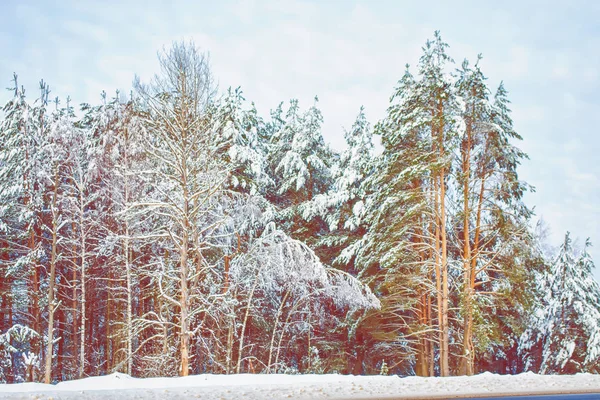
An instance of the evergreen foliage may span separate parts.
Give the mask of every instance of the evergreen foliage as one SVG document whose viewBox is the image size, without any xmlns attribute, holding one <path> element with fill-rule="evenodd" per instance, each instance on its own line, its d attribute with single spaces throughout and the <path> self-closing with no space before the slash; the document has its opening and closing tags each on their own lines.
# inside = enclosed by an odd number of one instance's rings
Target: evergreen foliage
<svg viewBox="0 0 600 400">
<path fill-rule="evenodd" d="M 600 327 L 600 287 L 593 277 L 592 272 L 594 265 L 588 251 L 591 244 L 588 238 L 580 255 L 576 255 L 569 233 L 567 233 L 558 254 L 548 270 L 542 277 L 539 290 L 544 296 L 531 318 L 531 324 L 521 338 L 520 349 L 526 362 L 526 368 L 543 373 L 556 373 L 572 374 L 578 372 L 599 373 L 600 349 L 599 333 Z"/>
<path fill-rule="evenodd" d="M 502 84 L 492 93 L 478 61 L 455 68 L 447 45 L 436 31 L 414 70 L 407 66 L 392 94 L 384 119 L 371 125 L 363 107 L 344 135 L 346 147 L 338 154 L 324 141 L 318 99 L 305 110 L 296 99 L 279 105 L 265 119 L 239 88 L 217 92 L 207 56 L 190 43 L 177 43 L 160 54 L 161 72 L 149 83 L 137 81 L 131 96 L 102 94 L 97 105 L 49 102 L 49 87 L 41 81 L 39 98 L 30 101 L 15 77 L 0 128 L 0 382 L 56 381 L 120 371 L 136 376 L 169 376 L 196 373 L 318 373 L 389 374 L 443 376 L 481 372 L 516 373 L 528 370 L 544 373 L 600 372 L 600 289 L 593 279 L 589 240 L 579 255 L 573 248 L 569 234 L 553 261 L 531 224 L 533 214 L 522 198 L 532 188 L 518 178 L 519 166 L 528 156 L 517 147 L 521 137 L 513 126 L 507 91 Z"/>
</svg>

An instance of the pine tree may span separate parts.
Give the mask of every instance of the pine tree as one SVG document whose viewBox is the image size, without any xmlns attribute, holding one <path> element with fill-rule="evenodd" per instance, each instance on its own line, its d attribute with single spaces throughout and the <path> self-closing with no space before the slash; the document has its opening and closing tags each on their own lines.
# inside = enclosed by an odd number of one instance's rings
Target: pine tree
<svg viewBox="0 0 600 400">
<path fill-rule="evenodd" d="M 463 235 L 462 239 L 463 279 L 463 293 L 462 298 L 464 319 L 463 328 L 463 358 L 461 364 L 461 374 L 473 375 L 474 369 L 474 361 L 475 351 L 473 342 L 474 294 L 477 261 L 472 252 L 471 236 L 472 190 L 471 185 L 475 179 L 472 165 L 476 159 L 472 154 L 484 139 L 480 138 L 485 132 L 485 114 L 488 107 L 487 88 L 484 82 L 484 77 L 479 68 L 477 63 L 474 70 L 470 69 L 467 60 L 465 60 L 459 73 L 459 78 L 457 82 L 458 92 L 463 103 L 462 118 L 464 128 L 460 148 L 460 165 L 457 182 L 462 192 L 462 227 Z M 476 231 L 481 228 L 481 214 L 483 195 L 483 190 L 480 190 L 477 204 Z M 477 231 L 474 236 L 479 240 L 480 235 Z"/>
<path fill-rule="evenodd" d="M 522 202 L 523 195 L 530 187 L 518 180 L 517 167 L 527 156 L 511 142 L 522 139 L 513 129 L 505 88 L 501 84 L 493 100 L 489 101 L 489 91 L 485 83 L 485 78 L 479 67 L 479 60 L 472 69 L 466 60 L 459 71 L 456 85 L 461 107 L 459 116 L 460 156 L 456 163 L 456 183 L 460 208 L 455 214 L 461 227 L 457 245 L 462 262 L 463 282 L 460 301 L 463 320 L 463 335 L 462 358 L 459 369 L 464 374 L 473 374 L 476 346 L 480 349 L 487 348 L 481 343 L 477 344 L 478 336 L 483 342 L 487 340 L 481 336 L 491 329 L 475 327 L 475 314 L 480 313 L 482 304 L 495 304 L 501 295 L 499 287 L 510 284 L 509 280 L 527 279 L 524 263 L 514 263 L 510 259 L 528 259 L 523 254 L 517 258 L 515 252 L 520 246 L 519 241 L 527 241 L 529 236 L 528 221 L 532 213 Z M 482 297 L 478 292 L 494 292 L 491 298 Z M 518 297 L 516 292 L 510 295 L 514 298 Z"/>
<path fill-rule="evenodd" d="M 518 308 L 526 305 L 528 296 L 527 281 L 533 278 L 527 264 L 534 261 L 526 243 L 531 243 L 529 220 L 532 214 L 523 202 L 523 194 L 531 188 L 518 179 L 517 169 L 523 159 L 528 158 L 513 142 L 522 139 L 514 130 L 508 106 L 507 92 L 501 83 L 491 103 L 488 99 L 489 91 L 484 83 L 485 79 L 477 63 L 472 70 L 465 61 L 457 82 L 462 108 L 460 116 L 461 126 L 460 160 L 456 168 L 458 189 L 461 193 L 462 210 L 456 213 L 462 221 L 462 234 L 458 244 L 458 249 L 463 265 L 463 291 L 461 297 L 461 312 L 463 319 L 463 334 L 462 359 L 459 366 L 460 373 L 473 374 L 476 352 L 487 350 L 490 332 L 495 335 L 495 330 L 489 328 L 489 322 L 474 322 L 475 315 L 493 310 L 502 304 L 512 303 L 512 307 Z M 508 330 L 499 326 L 496 329 Z M 507 309 L 504 314 L 511 314 Z"/>
<path fill-rule="evenodd" d="M 418 67 L 419 76 L 415 77 L 407 69 L 392 97 L 387 116 L 375 129 L 382 137 L 383 152 L 379 161 L 378 172 L 371 182 L 374 193 L 368 208 L 370 226 L 358 255 L 363 276 L 377 276 L 384 300 L 382 310 L 388 310 L 388 318 L 401 313 L 404 317 L 399 328 L 409 344 L 409 352 L 416 352 L 417 373 L 421 375 L 433 375 L 433 338 L 429 336 L 433 319 L 432 308 L 433 295 L 437 297 L 437 322 L 439 329 L 439 371 L 442 376 L 449 375 L 449 306 L 448 245 L 446 200 L 451 150 L 454 146 L 453 117 L 456 106 L 450 81 L 445 71 L 445 64 L 452 61 L 445 51 L 447 46 L 436 31 L 435 40 L 427 42 Z"/>
</svg>

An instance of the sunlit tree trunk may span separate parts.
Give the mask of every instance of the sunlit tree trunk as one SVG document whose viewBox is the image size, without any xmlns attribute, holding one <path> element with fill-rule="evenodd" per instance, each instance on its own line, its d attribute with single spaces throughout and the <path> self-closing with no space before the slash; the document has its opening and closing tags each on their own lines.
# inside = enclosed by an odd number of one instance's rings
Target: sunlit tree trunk
<svg viewBox="0 0 600 400">
<path fill-rule="evenodd" d="M 466 131 L 461 148 L 462 170 L 463 212 L 463 309 L 463 352 L 460 367 L 461 373 L 467 375 L 472 375 L 474 372 L 474 350 L 472 337 L 473 333 L 473 296 L 472 261 L 470 231 L 470 217 L 471 213 L 470 200 L 471 157 L 472 135 L 472 125 L 470 120 L 466 125 Z"/>
</svg>

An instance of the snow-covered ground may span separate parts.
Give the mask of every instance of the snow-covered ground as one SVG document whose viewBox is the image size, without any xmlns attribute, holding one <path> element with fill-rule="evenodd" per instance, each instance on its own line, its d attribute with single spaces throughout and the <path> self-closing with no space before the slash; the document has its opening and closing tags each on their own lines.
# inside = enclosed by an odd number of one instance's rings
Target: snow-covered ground
<svg viewBox="0 0 600 400">
<path fill-rule="evenodd" d="M 116 373 L 106 376 L 88 378 L 51 385 L 32 383 L 0 385 L 0 398 L 31 399 L 120 399 L 163 398 L 240 399 L 318 399 L 445 398 L 498 394 L 532 394 L 551 393 L 600 392 L 600 375 L 580 374 L 571 376 L 539 375 L 528 373 L 513 376 L 485 373 L 470 377 L 433 378 L 382 376 L 307 375 L 203 375 L 173 378 L 159 378 L 139 379 L 123 374 Z"/>
</svg>

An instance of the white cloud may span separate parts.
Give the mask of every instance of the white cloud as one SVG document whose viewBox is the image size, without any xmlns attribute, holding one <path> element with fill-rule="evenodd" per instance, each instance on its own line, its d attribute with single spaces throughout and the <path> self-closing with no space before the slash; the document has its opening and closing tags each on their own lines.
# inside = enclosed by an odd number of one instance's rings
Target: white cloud
<svg viewBox="0 0 600 400">
<path fill-rule="evenodd" d="M 526 76 L 529 71 L 529 58 L 532 51 L 522 46 L 514 46 L 509 50 L 510 58 L 509 64 L 506 69 L 512 78 L 522 78 Z"/>
<path fill-rule="evenodd" d="M 591 83 L 597 83 L 599 75 L 600 71 L 599 73 L 600 68 L 598 66 L 594 67 L 589 67 L 589 66 L 584 68 L 581 75 L 588 84 Z"/>
<path fill-rule="evenodd" d="M 546 112 L 546 108 L 541 105 L 533 104 L 529 104 L 527 105 L 523 105 L 518 108 L 514 108 L 512 115 L 514 120 L 516 124 L 522 124 L 537 123 L 545 120 L 547 116 Z"/>
</svg>

